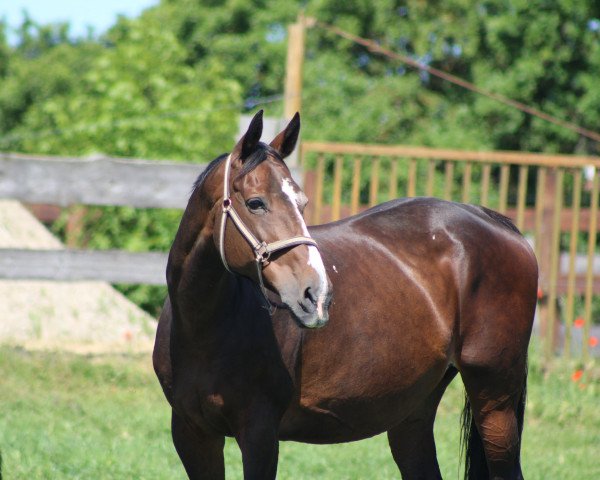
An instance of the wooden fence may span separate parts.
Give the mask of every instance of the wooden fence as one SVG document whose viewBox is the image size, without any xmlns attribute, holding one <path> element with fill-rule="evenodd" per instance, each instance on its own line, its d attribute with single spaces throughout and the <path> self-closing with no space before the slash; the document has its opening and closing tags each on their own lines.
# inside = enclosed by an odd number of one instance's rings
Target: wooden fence
<svg viewBox="0 0 600 480">
<path fill-rule="evenodd" d="M 509 216 L 532 242 L 540 265 L 540 329 L 546 343 L 546 352 L 550 355 L 559 347 L 568 355 L 575 349 L 586 358 L 595 342 L 595 337 L 590 339 L 590 329 L 593 323 L 593 296 L 600 294 L 600 260 L 597 243 L 599 180 L 600 158 L 566 155 L 550 155 L 516 152 L 482 152 L 436 149 L 420 147 L 303 142 L 300 161 L 304 171 L 304 188 L 311 201 L 306 217 L 314 224 L 337 220 L 386 200 L 402 196 L 435 196 L 449 200 L 485 205 Z M 578 343 L 574 341 L 574 328 L 582 323 L 583 327 Z"/>
<path fill-rule="evenodd" d="M 91 158 L 69 158 L 47 157 L 13 154 L 0 154 L 0 198 L 10 198 L 29 203 L 41 203 L 64 206 L 77 204 L 130 206 L 141 208 L 185 208 L 193 183 L 205 165 L 97 157 Z M 0 254 L 0 278 L 17 279 L 74 280 L 99 280 L 114 283 L 127 283 L 164 284 L 167 254 L 158 252 L 144 252 L 138 253 L 119 251 L 1 249 Z"/>
<path fill-rule="evenodd" d="M 129 206 L 139 208 L 185 208 L 194 182 L 206 164 L 195 164 L 102 157 L 74 158 L 55 157 L 0 153 L 0 198 L 11 198 L 27 203 L 37 203 L 63 206 L 78 205 L 98 205 Z M 73 281 L 82 280 L 98 280 L 113 283 L 136 283 L 162 285 L 166 283 L 165 276 L 167 252 L 141 252 L 137 253 L 117 250 L 101 251 L 66 249 L 58 250 L 0 249 L 0 278 L 19 280 L 32 279 Z M 299 177 L 298 169 L 292 169 L 293 176 Z"/>
<path fill-rule="evenodd" d="M 411 147 L 304 142 L 300 148 L 305 190 L 310 200 L 306 218 L 314 224 L 337 219 L 391 198 L 402 196 L 427 195 L 488 206 L 510 216 L 534 243 L 541 269 L 540 275 L 542 328 L 549 355 L 557 346 L 558 333 L 550 325 L 560 328 L 559 317 L 564 317 L 564 352 L 570 356 L 572 349 L 588 356 L 594 294 L 600 294 L 600 258 L 597 253 L 597 238 L 600 159 L 593 157 L 546 155 L 509 152 L 472 152 Z M 65 206 L 76 204 L 101 205 L 125 205 L 142 208 L 184 208 L 194 181 L 205 165 L 96 157 L 83 159 L 0 154 L 0 198 L 12 198 L 28 203 L 41 203 Z M 0 252 L 0 279 L 99 280 L 115 283 L 163 284 L 167 253 L 114 251 L 5 249 Z M 577 344 L 574 333 L 575 317 L 583 319 L 582 340 Z M 560 305 L 560 309 L 547 307 Z"/>
</svg>

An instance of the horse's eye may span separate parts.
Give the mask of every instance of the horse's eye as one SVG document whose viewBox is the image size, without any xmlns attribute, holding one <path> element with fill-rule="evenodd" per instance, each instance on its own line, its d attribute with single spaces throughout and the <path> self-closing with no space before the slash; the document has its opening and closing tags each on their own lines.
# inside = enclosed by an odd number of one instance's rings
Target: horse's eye
<svg viewBox="0 0 600 480">
<path fill-rule="evenodd" d="M 251 198 L 246 201 L 246 204 L 249 210 L 255 213 L 259 213 L 262 209 L 262 211 L 266 211 L 266 206 L 263 200 L 259 198 Z"/>
</svg>

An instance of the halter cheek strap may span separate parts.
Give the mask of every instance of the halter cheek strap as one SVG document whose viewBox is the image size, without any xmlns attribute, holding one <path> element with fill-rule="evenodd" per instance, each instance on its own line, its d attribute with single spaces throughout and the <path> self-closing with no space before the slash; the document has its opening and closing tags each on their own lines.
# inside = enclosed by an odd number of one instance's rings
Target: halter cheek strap
<svg viewBox="0 0 600 480">
<path fill-rule="evenodd" d="M 303 244 L 318 247 L 316 241 L 310 237 L 304 236 L 297 236 L 284 240 L 280 240 L 269 243 L 258 240 L 256 237 L 244 223 L 239 215 L 233 207 L 230 196 L 229 183 L 231 164 L 231 153 L 226 159 L 224 175 L 224 181 L 221 222 L 219 236 L 219 251 L 223 264 L 228 271 L 233 273 L 227 262 L 225 252 L 225 234 L 228 217 L 230 218 L 240 233 L 253 249 L 259 282 L 262 292 L 269 305 L 269 310 L 272 315 L 274 313 L 274 309 L 266 294 L 262 272 L 263 267 L 267 264 L 272 253 L 277 251 L 294 247 Z"/>
</svg>

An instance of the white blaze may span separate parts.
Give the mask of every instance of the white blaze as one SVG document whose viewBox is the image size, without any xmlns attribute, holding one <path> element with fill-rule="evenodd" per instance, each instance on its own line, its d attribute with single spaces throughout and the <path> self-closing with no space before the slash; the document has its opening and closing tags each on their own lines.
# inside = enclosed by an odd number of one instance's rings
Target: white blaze
<svg viewBox="0 0 600 480">
<path fill-rule="evenodd" d="M 309 245 L 308 248 L 309 252 L 308 265 L 312 267 L 318 274 L 320 281 L 317 303 L 317 315 L 322 318 L 324 314 L 323 309 L 326 298 L 327 286 L 327 277 L 325 267 L 321 255 L 316 247 Z M 305 222 L 299 210 L 299 197 L 298 192 L 294 189 L 293 182 L 290 178 L 285 178 L 282 183 L 282 190 L 290 200 L 294 206 L 294 210 L 303 232 L 304 236 L 312 238 L 309 233 Z"/>
</svg>

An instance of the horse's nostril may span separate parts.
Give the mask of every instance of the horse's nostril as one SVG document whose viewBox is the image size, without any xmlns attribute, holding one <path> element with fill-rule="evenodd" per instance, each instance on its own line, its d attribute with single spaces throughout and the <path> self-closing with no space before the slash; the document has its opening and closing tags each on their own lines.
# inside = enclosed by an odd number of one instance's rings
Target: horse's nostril
<svg viewBox="0 0 600 480">
<path fill-rule="evenodd" d="M 310 301 L 311 303 L 315 304 L 317 303 L 317 299 L 314 295 L 312 290 L 311 287 L 307 287 L 305 290 L 304 295 L 304 297 Z"/>
</svg>

